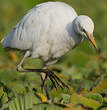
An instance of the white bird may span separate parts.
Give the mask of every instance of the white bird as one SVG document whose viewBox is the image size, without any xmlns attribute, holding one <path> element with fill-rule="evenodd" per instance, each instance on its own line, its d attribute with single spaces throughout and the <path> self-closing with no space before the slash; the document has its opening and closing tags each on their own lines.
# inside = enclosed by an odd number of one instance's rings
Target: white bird
<svg viewBox="0 0 107 110">
<path fill-rule="evenodd" d="M 94 24 L 92 20 L 88 16 L 82 15 L 78 16 L 74 9 L 70 6 L 62 2 L 46 2 L 36 6 L 27 13 L 24 17 L 11 31 L 1 42 L 4 49 L 5 48 L 9 47 L 10 48 L 15 48 L 26 52 L 23 59 L 21 61 L 17 67 L 17 70 L 21 72 L 25 72 L 34 71 L 46 73 L 46 77 L 43 79 L 45 80 L 47 76 L 49 77 L 55 88 L 57 83 L 61 88 L 63 84 L 65 86 L 66 86 L 53 72 L 45 68 L 46 69 L 28 69 L 22 68 L 22 65 L 25 59 L 25 58 L 29 57 L 34 58 L 38 58 L 42 59 L 46 67 L 47 66 L 56 63 L 57 60 L 66 53 L 74 48 L 78 45 L 84 40 L 82 39 L 88 39 L 93 45 L 96 49 L 98 49 L 97 48 L 93 35 L 94 28 Z"/>
</svg>

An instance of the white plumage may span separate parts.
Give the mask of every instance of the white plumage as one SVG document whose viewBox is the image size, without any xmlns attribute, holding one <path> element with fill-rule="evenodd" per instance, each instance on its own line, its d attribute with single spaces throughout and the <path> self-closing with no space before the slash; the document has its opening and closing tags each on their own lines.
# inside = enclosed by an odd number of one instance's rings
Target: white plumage
<svg viewBox="0 0 107 110">
<path fill-rule="evenodd" d="M 91 41 L 96 48 L 96 45 L 94 41 L 94 37 L 91 36 L 90 39 L 89 36 L 86 34 L 93 35 L 94 25 L 92 21 L 89 17 L 84 15 L 78 16 L 77 15 L 74 9 L 70 6 L 62 2 L 47 2 L 36 6 L 27 13 L 24 17 L 12 30 L 5 38 L 1 41 L 3 48 L 9 47 L 12 48 L 16 48 L 20 50 L 26 50 L 32 58 L 41 58 L 45 63 L 47 65 L 55 63 L 57 60 L 59 58 L 69 51 L 75 47 L 85 38 L 89 39 L 90 40 L 92 37 L 93 41 L 91 39 Z"/>
</svg>

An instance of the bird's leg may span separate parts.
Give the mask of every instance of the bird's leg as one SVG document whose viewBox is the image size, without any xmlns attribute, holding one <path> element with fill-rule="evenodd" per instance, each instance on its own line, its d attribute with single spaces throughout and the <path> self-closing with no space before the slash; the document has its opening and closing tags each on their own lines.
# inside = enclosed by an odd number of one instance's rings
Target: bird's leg
<svg viewBox="0 0 107 110">
<path fill-rule="evenodd" d="M 25 70 L 20 72 L 40 72 L 41 73 L 42 71 L 42 74 L 46 74 L 46 76 L 48 76 L 51 81 L 52 82 L 54 87 L 57 89 L 56 83 L 60 88 L 66 87 L 68 88 L 69 87 L 65 84 L 64 83 L 63 81 L 54 74 L 54 72 L 53 72 L 48 69 L 26 69 L 28 68 L 24 69 Z M 46 79 L 45 77 L 43 83 L 44 83 Z M 64 87 L 62 87 L 62 86 L 63 86 Z"/>
<path fill-rule="evenodd" d="M 43 88 L 45 84 L 47 78 L 47 74 L 45 74 L 42 72 L 40 72 L 40 75 L 43 82 L 42 87 Z M 47 69 L 47 67 L 42 68 L 45 69 Z"/>
<path fill-rule="evenodd" d="M 47 69 L 29 69 L 25 68 L 27 69 L 23 68 L 21 67 L 23 66 L 21 66 L 23 62 L 23 60 L 26 58 L 23 58 L 21 62 L 17 67 L 17 70 L 20 72 L 39 72 L 43 74 L 46 74 L 46 76 L 43 76 L 42 74 L 43 82 L 43 87 L 45 83 L 45 81 L 47 77 L 48 76 L 53 84 L 53 86 L 57 89 L 56 83 L 60 88 L 64 88 L 62 86 L 69 88 L 61 79 L 54 74 L 55 73 Z M 44 77 L 44 78 L 43 79 L 43 77 Z"/>
<path fill-rule="evenodd" d="M 26 71 L 22 66 L 23 63 L 25 59 L 29 56 L 30 56 L 30 52 L 28 51 L 27 51 L 24 56 L 20 62 L 17 66 L 17 68 L 16 66 L 17 71 L 22 72 L 26 72 Z"/>
<path fill-rule="evenodd" d="M 46 94 L 48 101 L 50 98 L 48 91 L 46 83 L 47 76 L 48 75 L 42 72 L 40 74 L 42 81 L 43 82 L 41 86 L 42 88 L 42 90 L 44 90 Z M 47 69 L 47 67 L 42 68 L 45 69 Z"/>
<path fill-rule="evenodd" d="M 21 67 L 22 64 L 25 58 L 23 58 L 22 61 L 18 66 L 22 68 L 20 69 L 21 68 L 16 69 L 20 72 L 39 72 L 41 75 L 42 73 L 41 77 L 43 81 L 42 87 L 44 88 L 46 94 L 48 99 L 50 99 L 49 94 L 47 88 L 46 84 L 45 86 L 45 82 L 47 78 L 48 76 L 49 78 L 53 84 L 53 88 L 54 86 L 57 90 L 57 87 L 58 85 L 61 89 L 62 88 L 64 87 L 69 88 L 63 81 L 54 74 L 55 73 L 47 69 L 29 69 L 25 68 L 27 69 Z M 43 75 L 44 74 L 46 75 Z M 57 86 L 56 86 L 56 85 L 57 85 Z"/>
<path fill-rule="evenodd" d="M 30 52 L 28 51 L 27 51 L 24 56 L 20 63 L 18 64 L 17 69 L 19 72 L 41 72 L 39 73 L 43 75 L 41 76 L 43 80 L 43 85 L 42 86 L 44 87 L 46 79 L 47 79 L 48 76 L 49 78 L 53 84 L 53 85 L 57 90 L 57 86 L 56 86 L 57 84 L 60 88 L 67 87 L 67 88 L 69 87 L 65 84 L 63 83 L 65 82 L 61 81 L 61 79 L 57 77 L 54 73 L 55 72 L 49 71 L 51 70 L 44 68 L 46 69 L 32 69 L 22 68 L 22 65 L 25 59 L 29 56 L 30 56 Z M 47 90 L 47 88 L 45 87 L 46 92 Z M 62 86 L 63 86 L 64 87 L 62 87 Z"/>
</svg>

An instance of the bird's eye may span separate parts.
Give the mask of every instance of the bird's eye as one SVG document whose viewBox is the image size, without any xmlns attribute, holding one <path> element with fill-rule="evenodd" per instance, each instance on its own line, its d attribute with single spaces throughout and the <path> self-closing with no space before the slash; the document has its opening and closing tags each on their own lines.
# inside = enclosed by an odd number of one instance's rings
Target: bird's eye
<svg viewBox="0 0 107 110">
<path fill-rule="evenodd" d="M 87 33 L 85 29 L 82 29 L 83 34 L 87 39 Z"/>
</svg>

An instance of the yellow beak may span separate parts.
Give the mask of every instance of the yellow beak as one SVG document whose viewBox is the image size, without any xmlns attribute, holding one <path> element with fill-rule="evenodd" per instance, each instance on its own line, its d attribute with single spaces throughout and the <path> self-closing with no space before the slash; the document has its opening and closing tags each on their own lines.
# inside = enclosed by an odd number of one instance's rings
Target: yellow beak
<svg viewBox="0 0 107 110">
<path fill-rule="evenodd" d="M 87 32 L 86 31 L 87 36 L 93 45 L 96 49 L 97 51 L 98 49 L 96 43 L 93 36 L 91 35 Z"/>
</svg>

